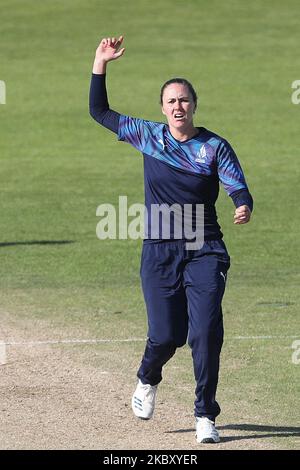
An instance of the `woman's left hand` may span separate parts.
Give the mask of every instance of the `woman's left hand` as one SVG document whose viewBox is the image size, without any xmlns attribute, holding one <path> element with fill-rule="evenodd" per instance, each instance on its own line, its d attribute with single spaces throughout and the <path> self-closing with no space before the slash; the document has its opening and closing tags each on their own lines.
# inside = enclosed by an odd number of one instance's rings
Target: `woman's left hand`
<svg viewBox="0 0 300 470">
<path fill-rule="evenodd" d="M 246 205 L 242 205 L 235 210 L 234 220 L 234 224 L 244 224 L 249 222 L 251 216 L 251 212 L 250 208 Z"/>
</svg>

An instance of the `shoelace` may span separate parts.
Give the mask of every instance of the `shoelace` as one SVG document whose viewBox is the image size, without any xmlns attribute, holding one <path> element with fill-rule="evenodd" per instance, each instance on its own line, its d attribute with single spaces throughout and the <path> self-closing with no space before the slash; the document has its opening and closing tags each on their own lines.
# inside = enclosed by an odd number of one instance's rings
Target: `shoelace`
<svg viewBox="0 0 300 470">
<path fill-rule="evenodd" d="M 217 432 L 214 425 L 213 421 L 212 421 L 208 419 L 200 419 L 202 420 L 197 420 L 197 430 L 204 432 L 207 432 L 216 434 Z"/>
<path fill-rule="evenodd" d="M 152 386 L 148 384 L 144 384 L 146 385 L 142 385 L 142 388 L 144 392 L 144 397 L 146 398 L 150 397 L 149 398 L 154 396 L 155 388 Z"/>
</svg>

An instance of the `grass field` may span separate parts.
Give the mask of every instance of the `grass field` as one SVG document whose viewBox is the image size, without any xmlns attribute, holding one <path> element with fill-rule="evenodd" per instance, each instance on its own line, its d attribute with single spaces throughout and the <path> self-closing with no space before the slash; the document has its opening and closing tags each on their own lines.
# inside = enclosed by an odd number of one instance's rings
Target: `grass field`
<svg viewBox="0 0 300 470">
<path fill-rule="evenodd" d="M 217 209 L 232 263 L 224 304 L 225 338 L 218 397 L 223 410 L 223 422 L 260 426 L 265 435 L 259 442 L 271 442 L 278 448 L 297 448 L 295 428 L 299 423 L 299 365 L 292 363 L 292 341 L 300 338 L 299 313 L 299 184 L 300 107 L 291 103 L 292 82 L 300 78 L 299 44 L 300 40 L 299 1 L 241 1 L 146 1 L 46 0 L 1 0 L 0 80 L 6 83 L 6 104 L 0 105 L 1 211 L 0 224 L 0 308 L 23 320 L 43 319 L 59 328 L 82 328 L 96 338 L 145 337 L 146 319 L 139 278 L 140 241 L 116 240 L 99 241 L 96 237 L 96 207 L 103 203 L 117 204 L 119 195 L 127 195 L 129 203 L 143 202 L 143 161 L 136 150 L 116 140 L 114 135 L 96 125 L 88 113 L 89 82 L 95 48 L 102 37 L 125 34 L 125 56 L 108 68 L 110 106 L 122 113 L 162 121 L 158 102 L 160 85 L 170 77 L 183 76 L 190 80 L 198 91 L 200 101 L 195 121 L 227 138 L 238 154 L 255 201 L 253 220 L 246 226 L 233 226 L 233 204 L 221 188 Z M 189 349 L 184 347 L 165 369 L 174 402 L 192 405 L 194 384 Z M 122 367 L 134 379 L 135 372 L 122 358 L 133 354 L 138 366 L 143 344 L 125 344 L 118 347 L 111 345 L 111 369 Z M 178 385 L 191 392 L 175 394 Z"/>
</svg>

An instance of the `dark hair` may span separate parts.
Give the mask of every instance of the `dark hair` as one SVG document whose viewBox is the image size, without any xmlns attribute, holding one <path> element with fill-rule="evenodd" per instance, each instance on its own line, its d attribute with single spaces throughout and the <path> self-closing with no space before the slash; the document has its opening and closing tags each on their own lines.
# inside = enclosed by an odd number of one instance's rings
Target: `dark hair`
<svg viewBox="0 0 300 470">
<path fill-rule="evenodd" d="M 160 96 L 160 103 L 162 106 L 163 102 L 163 95 L 166 88 L 168 86 L 171 84 L 176 83 L 185 85 L 188 89 L 192 96 L 193 100 L 195 104 L 195 110 L 197 106 L 197 95 L 191 83 L 187 80 L 183 78 L 173 78 L 164 83 L 164 84 L 161 89 Z"/>
</svg>

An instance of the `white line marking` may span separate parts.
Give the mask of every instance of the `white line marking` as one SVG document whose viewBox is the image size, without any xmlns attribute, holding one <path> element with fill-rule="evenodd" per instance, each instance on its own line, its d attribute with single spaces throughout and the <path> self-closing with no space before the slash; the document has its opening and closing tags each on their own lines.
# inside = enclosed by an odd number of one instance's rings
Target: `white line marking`
<svg viewBox="0 0 300 470">
<path fill-rule="evenodd" d="M 246 340 L 249 339 L 288 339 L 299 338 L 300 336 L 300 335 L 292 335 L 288 336 L 280 335 L 275 335 L 271 336 L 271 335 L 269 336 L 237 336 L 229 338 L 228 339 Z"/>
<path fill-rule="evenodd" d="M 6 104 L 6 85 L 4 81 L 0 80 L 0 104 Z"/>
<path fill-rule="evenodd" d="M 34 345 L 57 344 L 83 344 L 106 343 L 112 343 L 135 342 L 139 342 L 147 340 L 144 338 L 130 338 L 128 339 L 89 339 L 83 340 L 85 339 L 59 340 L 53 340 L 37 341 L 19 342 L 11 341 L 3 342 L 3 344 L 10 345 Z"/>
<path fill-rule="evenodd" d="M 141 342 L 145 342 L 148 338 L 130 338 L 126 339 L 80 339 L 58 340 L 29 341 L 24 341 L 20 342 L 16 341 L 0 341 L 0 345 L 9 345 L 25 345 L 29 346 L 53 344 L 83 344 L 120 343 Z M 282 335 L 249 336 L 239 336 L 225 337 L 225 340 L 237 340 L 274 339 L 296 339 L 300 338 L 300 333 L 297 335 L 288 335 L 286 336 Z"/>
<path fill-rule="evenodd" d="M 0 365 L 3 365 L 7 363 L 6 347 L 6 343 L 4 341 L 0 341 Z"/>
</svg>

